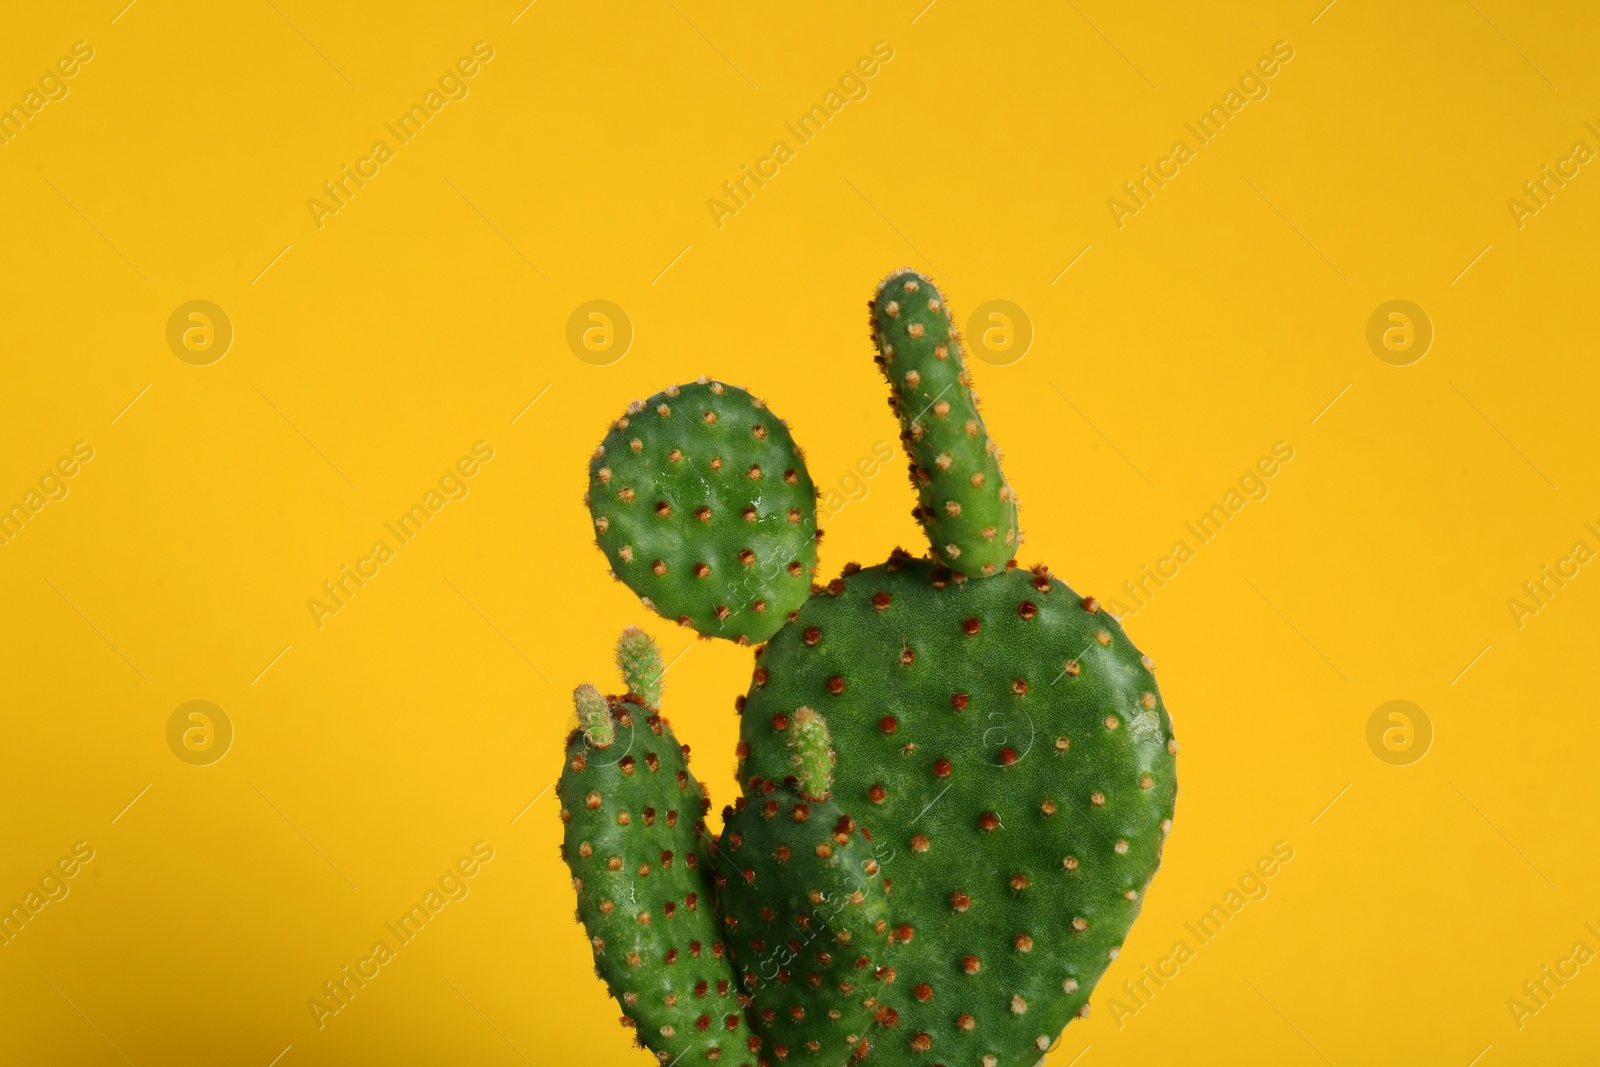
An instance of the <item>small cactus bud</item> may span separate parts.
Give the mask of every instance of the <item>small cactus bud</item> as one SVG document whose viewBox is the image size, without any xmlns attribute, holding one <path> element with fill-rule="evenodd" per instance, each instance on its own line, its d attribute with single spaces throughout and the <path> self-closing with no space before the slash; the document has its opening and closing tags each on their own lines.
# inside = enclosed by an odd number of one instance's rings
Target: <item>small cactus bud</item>
<svg viewBox="0 0 1600 1067">
<path fill-rule="evenodd" d="M 614 726 L 607 701 L 593 685 L 583 684 L 574 689 L 574 702 L 584 736 L 590 747 L 603 750 L 610 747 L 615 738 Z"/>
<path fill-rule="evenodd" d="M 652 710 L 659 708 L 662 694 L 663 663 L 660 649 L 649 635 L 637 627 L 628 627 L 622 631 L 616 650 L 616 662 L 629 692 L 639 697 Z"/>
</svg>

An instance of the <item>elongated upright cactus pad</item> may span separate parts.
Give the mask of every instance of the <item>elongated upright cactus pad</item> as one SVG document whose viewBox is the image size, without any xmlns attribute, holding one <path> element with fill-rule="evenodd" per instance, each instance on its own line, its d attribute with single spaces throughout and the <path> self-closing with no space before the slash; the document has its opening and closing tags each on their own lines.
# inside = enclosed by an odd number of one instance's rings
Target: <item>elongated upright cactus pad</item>
<svg viewBox="0 0 1600 1067">
<path fill-rule="evenodd" d="M 659 656 L 648 642 L 619 658 L 634 696 L 607 705 L 616 725 L 598 720 L 596 691 L 579 691 L 590 752 L 575 733 L 562 786 L 568 848 L 597 962 L 643 1039 L 662 1059 L 692 1054 L 766 1067 L 1033 1067 L 1072 1018 L 1088 1013 L 1090 993 L 1122 949 L 1158 867 L 1175 808 L 1177 742 L 1149 660 L 1093 598 L 1078 595 L 1047 568 L 1017 569 L 1016 501 L 978 411 L 949 306 L 927 277 L 909 269 L 889 275 L 871 301 L 873 337 L 898 416 L 932 560 L 895 550 L 882 566 L 849 565 L 827 585 L 808 586 L 815 555 L 811 483 L 784 426 L 742 391 L 703 380 L 633 405 L 594 458 L 589 499 L 601 545 L 619 575 L 655 609 L 707 633 L 761 643 L 742 713 L 737 772 L 743 796 L 727 809 L 716 848 L 682 837 L 693 785 L 658 717 L 630 736 L 654 755 L 631 771 L 592 750 L 621 748 L 647 703 L 659 701 Z M 703 1048 L 681 1041 L 687 1025 L 713 1043 Z M 679 862 L 649 866 L 657 850 Z"/>
<path fill-rule="evenodd" d="M 751 644 L 768 638 L 806 598 L 816 562 L 815 488 L 784 422 L 743 389 L 705 380 L 672 388 L 635 404 L 614 424 L 591 460 L 588 500 L 600 546 L 610 560 L 614 573 L 658 613 L 706 634 Z"/>
<path fill-rule="evenodd" d="M 972 577 L 993 575 L 1014 557 L 1019 543 L 1016 497 L 1002 475 L 998 450 L 982 422 L 965 365 L 965 355 L 947 303 L 928 277 L 912 270 L 901 270 L 884 280 L 870 304 L 872 337 L 879 350 L 877 361 L 891 387 L 891 405 L 901 420 L 903 443 L 910 458 L 911 480 L 920 500 L 915 513 L 927 532 L 935 558 Z"/>
</svg>

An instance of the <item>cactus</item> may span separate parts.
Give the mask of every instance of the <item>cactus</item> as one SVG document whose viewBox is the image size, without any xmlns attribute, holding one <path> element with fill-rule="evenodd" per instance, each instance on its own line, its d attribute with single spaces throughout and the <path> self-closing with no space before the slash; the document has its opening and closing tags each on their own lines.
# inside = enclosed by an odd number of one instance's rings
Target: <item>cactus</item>
<svg viewBox="0 0 1600 1067">
<path fill-rule="evenodd" d="M 639 594 L 647 607 L 705 634 L 751 644 L 769 638 L 807 597 L 816 562 L 815 489 L 786 425 L 745 390 L 703 378 L 635 403 L 616 421 L 591 460 L 589 501 L 599 544 L 611 562 L 614 574 Z"/>
<path fill-rule="evenodd" d="M 581 723 L 565 743 L 566 764 L 557 785 L 564 831 L 562 855 L 571 869 L 578 900 L 577 917 L 589 933 L 596 971 L 622 1005 L 622 1023 L 665 1064 L 698 1049 L 729 1065 L 750 1065 L 742 1001 L 722 936 L 722 924 L 709 879 L 709 850 L 702 819 L 708 801 L 687 767 L 687 752 L 678 744 L 666 722 L 640 703 L 637 694 L 607 699 L 586 684 L 573 694 Z M 618 646 L 637 650 L 640 634 L 633 630 Z M 659 653 L 653 684 L 659 689 Z"/>
<path fill-rule="evenodd" d="M 636 627 L 628 627 L 621 633 L 616 652 L 617 667 L 629 692 L 637 695 L 645 706 L 653 710 L 660 707 L 664 668 L 659 648 L 650 636 Z"/>
<path fill-rule="evenodd" d="M 891 404 L 902 422 L 901 439 L 911 461 L 911 481 L 920 498 L 914 514 L 927 531 L 934 557 L 967 573 L 990 576 L 1012 558 L 1019 543 L 1016 497 L 1001 473 L 999 449 L 986 432 L 965 366 L 964 352 L 949 309 L 930 280 L 907 269 L 890 275 L 880 286 L 870 306 L 870 324 L 879 353 L 877 361 L 891 388 Z"/>
<path fill-rule="evenodd" d="M 825 723 L 812 709 L 801 707 L 785 722 L 787 768 L 795 782 L 791 787 L 771 780 L 756 786 L 725 815 L 724 830 L 715 853 L 715 880 L 741 985 L 751 998 L 754 1020 L 775 1059 L 797 1058 L 806 1062 L 840 1064 L 862 1044 L 876 1011 L 886 1011 L 878 1000 L 892 973 L 884 964 L 889 935 L 887 899 L 871 844 L 831 797 L 833 752 Z"/>
<path fill-rule="evenodd" d="M 760 654 L 741 729 L 749 754 L 739 772 L 747 788 L 786 772 L 775 730 L 797 703 L 824 709 L 840 749 L 835 800 L 871 831 L 882 850 L 897 937 L 893 1005 L 905 1047 L 947 1063 L 1029 1064 L 1084 1005 L 1095 982 L 1119 950 L 1157 864 L 1175 789 L 1169 727 L 1151 671 L 1114 620 L 1045 571 L 1008 570 L 990 579 L 964 581 L 938 564 L 896 556 L 883 566 L 850 572 L 813 600 Z"/>
<path fill-rule="evenodd" d="M 1090 992 L 1121 948 L 1157 869 L 1176 800 L 1175 739 L 1149 661 L 1093 598 L 1080 597 L 1046 567 L 1018 568 L 1016 501 L 977 409 L 948 305 L 928 277 L 900 270 L 883 281 L 870 307 L 879 365 L 888 377 L 932 558 L 920 560 L 897 548 L 882 566 L 846 565 L 838 579 L 803 591 L 761 573 L 738 588 L 709 580 L 745 547 L 715 518 L 729 500 L 756 509 L 760 559 L 793 559 L 803 574 L 814 566 L 809 475 L 785 428 L 737 389 L 703 381 L 664 393 L 678 408 L 664 416 L 637 402 L 614 427 L 591 468 L 590 510 L 616 574 L 657 610 L 710 635 L 761 644 L 749 691 L 735 703 L 743 716 L 736 771 L 743 795 L 727 810 L 705 890 L 720 909 L 749 1039 L 741 1046 L 759 1067 L 781 1061 L 835 1067 L 849 1057 L 894 1067 L 939 1063 L 1021 1067 L 1035 1062 L 1073 1016 L 1087 1014 Z M 786 479 L 759 492 L 680 465 L 711 453 L 727 468 L 784 466 Z M 669 576 L 686 560 L 709 562 L 708 584 L 667 580 L 647 564 L 660 558 Z M 613 784 L 617 795 L 647 798 L 653 781 L 641 775 Z M 819 927 L 860 953 L 823 950 L 808 936 Z M 683 513 L 683 502 L 714 509 L 708 526 Z M 851 901 L 822 920 L 817 901 Z M 795 521 L 772 522 L 778 508 L 798 510 Z M 666 515 L 649 514 L 656 497 L 668 504 Z M 717 423 L 687 419 L 703 407 Z M 700 431 L 727 422 L 714 441 Z M 765 417 L 765 438 L 749 430 Z"/>
</svg>

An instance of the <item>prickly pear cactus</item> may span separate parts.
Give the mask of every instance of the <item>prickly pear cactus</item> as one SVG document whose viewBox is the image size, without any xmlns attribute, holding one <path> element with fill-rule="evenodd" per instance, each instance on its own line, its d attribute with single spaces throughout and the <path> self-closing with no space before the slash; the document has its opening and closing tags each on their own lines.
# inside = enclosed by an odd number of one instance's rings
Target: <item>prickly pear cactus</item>
<svg viewBox="0 0 1600 1067">
<path fill-rule="evenodd" d="M 984 427 L 949 309 L 932 283 L 915 271 L 898 271 L 883 282 L 870 306 L 870 324 L 879 353 L 876 360 L 890 385 L 891 403 L 902 423 L 901 439 L 910 459 L 911 482 L 920 497 L 916 517 L 925 526 L 934 557 L 969 574 L 991 576 L 1013 557 L 1019 543 L 1016 497 L 1000 470 L 1000 451 Z"/>
<path fill-rule="evenodd" d="M 627 692 L 636 695 L 647 708 L 656 709 L 660 707 L 664 669 L 660 650 L 652 638 L 638 627 L 626 627 L 620 636 L 616 651 L 616 662 Z"/>
<path fill-rule="evenodd" d="M 873 834 L 892 893 L 897 979 L 889 996 L 900 1017 L 896 1034 L 883 1036 L 872 1062 L 915 1063 L 921 1053 L 946 1063 L 1030 1064 L 1087 1002 L 1090 991 L 1120 948 L 1158 863 L 1175 793 L 1171 731 L 1150 667 L 1112 618 L 1045 571 L 1008 570 L 988 580 L 963 580 L 938 564 L 896 557 L 887 564 L 851 573 L 811 600 L 760 654 L 741 729 L 749 754 L 740 773 L 747 786 L 787 775 L 779 729 L 797 705 L 822 709 L 842 753 L 836 773 L 835 800 Z"/>
<path fill-rule="evenodd" d="M 617 576 L 659 614 L 707 634 L 750 644 L 768 638 L 806 598 L 817 559 L 814 486 L 785 424 L 745 390 L 706 379 L 672 388 L 631 406 L 615 423 L 591 459 L 588 499 L 599 543 Z"/>
<path fill-rule="evenodd" d="M 636 1040 L 666 1064 L 692 1052 L 713 1052 L 729 1065 L 750 1063 L 741 1000 L 723 938 L 722 923 L 709 878 L 709 850 L 702 819 L 706 802 L 700 786 L 688 771 L 686 756 L 665 721 L 635 693 L 608 699 L 586 684 L 573 694 L 581 723 L 566 741 L 566 764 L 557 785 L 565 831 L 561 853 L 572 870 L 580 920 L 589 934 L 597 972 L 621 1004 L 623 1025 L 635 1031 Z M 628 680 L 659 692 L 660 658 L 656 652 L 653 680 L 647 671 Z M 619 645 L 619 659 L 639 649 L 638 630 Z"/>
<path fill-rule="evenodd" d="M 741 984 L 751 999 L 755 1021 L 775 1058 L 841 1065 L 862 1044 L 877 1011 L 888 1011 L 880 1000 L 893 974 L 886 965 L 889 931 L 887 898 L 872 845 L 831 797 L 834 754 L 825 722 L 814 710 L 803 706 L 782 722 L 787 786 L 769 779 L 725 814 L 724 830 L 715 853 L 715 879 Z"/>
<path fill-rule="evenodd" d="M 726 928 L 735 991 L 749 1029 L 740 1054 L 763 1067 L 782 1061 L 836 1067 L 847 1058 L 895 1067 L 935 1064 L 1022 1067 L 1035 1063 L 1073 1016 L 1087 1014 L 1090 992 L 1120 950 L 1154 876 L 1174 811 L 1176 742 L 1152 670 L 1115 620 L 1044 567 L 1017 568 L 1017 502 L 978 410 L 949 305 L 926 276 L 902 270 L 887 277 L 870 303 L 872 335 L 900 422 L 931 560 L 896 550 L 882 566 L 850 565 L 827 585 L 798 587 L 815 565 L 811 480 L 786 428 L 740 390 L 703 380 L 629 407 L 591 463 L 590 510 L 615 574 L 658 611 L 706 634 L 762 644 L 742 713 L 737 775 L 744 795 L 726 812 L 722 840 L 698 868 Z M 651 779 L 634 776 L 611 787 L 636 805 L 650 800 Z M 727 469 L 761 471 L 757 487 L 719 477 Z M 716 521 L 731 506 L 752 529 Z M 861 900 L 824 915 L 817 903 Z M 641 1031 L 668 1025 L 635 1013 Z M 651 1044 L 661 1057 L 683 1045 Z M 782 466 L 778 484 L 761 481 Z"/>
</svg>

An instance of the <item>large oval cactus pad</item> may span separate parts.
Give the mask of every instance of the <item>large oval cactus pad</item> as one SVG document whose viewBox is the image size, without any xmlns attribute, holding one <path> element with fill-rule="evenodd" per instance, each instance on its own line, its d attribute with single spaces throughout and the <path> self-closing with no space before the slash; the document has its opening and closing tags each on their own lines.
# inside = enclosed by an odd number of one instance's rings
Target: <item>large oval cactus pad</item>
<svg viewBox="0 0 1600 1067">
<path fill-rule="evenodd" d="M 1121 946 L 1156 869 L 1174 808 L 1176 743 L 1150 667 L 1113 618 L 1045 571 L 1006 570 L 991 578 L 966 580 L 935 564 L 897 554 L 887 565 L 848 572 L 807 603 L 761 652 L 743 713 L 740 780 L 785 780 L 793 772 L 780 731 L 798 708 L 810 706 L 826 716 L 837 754 L 834 800 L 874 836 L 896 926 L 897 979 L 884 993 L 898 1011 L 898 1026 L 875 1035 L 872 1062 L 892 1067 L 941 1063 L 1022 1067 L 1034 1063 L 1071 1018 L 1085 1009 L 1090 991 Z"/>
</svg>

